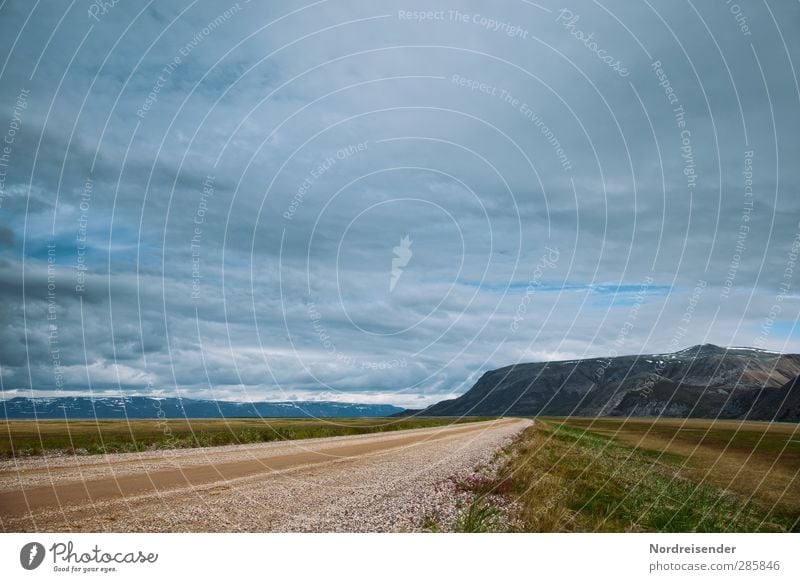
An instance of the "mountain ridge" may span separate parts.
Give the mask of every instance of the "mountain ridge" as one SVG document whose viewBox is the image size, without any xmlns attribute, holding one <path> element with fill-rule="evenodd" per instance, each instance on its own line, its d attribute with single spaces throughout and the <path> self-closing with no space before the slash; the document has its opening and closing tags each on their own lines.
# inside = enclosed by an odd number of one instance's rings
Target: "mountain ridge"
<svg viewBox="0 0 800 582">
<path fill-rule="evenodd" d="M 783 417 L 774 420 L 800 421 L 800 413 L 797 378 L 800 374 L 800 356 L 746 347 L 722 347 L 711 344 L 701 344 L 671 353 L 643 354 L 544 362 L 518 363 L 485 372 L 471 389 L 457 398 L 440 402 L 425 409 L 421 414 L 435 416 L 485 415 L 490 416 L 529 416 L 542 415 L 565 416 L 650 416 L 772 419 L 771 409 Z M 775 396 L 780 393 L 784 395 L 785 407 Z"/>
<path fill-rule="evenodd" d="M 74 396 L 39 397 L 31 398 L 18 396 L 3 401 L 0 405 L 7 419 L 121 419 L 198 418 L 264 417 L 271 418 L 321 418 L 376 417 L 389 416 L 405 410 L 400 407 L 383 404 L 365 404 L 322 401 L 244 402 L 196 399 L 176 397 L 123 396 L 104 396 L 100 397 Z"/>
</svg>

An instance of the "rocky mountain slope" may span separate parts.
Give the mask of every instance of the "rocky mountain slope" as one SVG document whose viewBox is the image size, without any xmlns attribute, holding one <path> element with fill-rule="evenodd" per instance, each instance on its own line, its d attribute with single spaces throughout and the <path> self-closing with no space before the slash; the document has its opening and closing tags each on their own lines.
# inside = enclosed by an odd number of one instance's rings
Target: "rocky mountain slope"
<svg viewBox="0 0 800 582">
<path fill-rule="evenodd" d="M 470 390 L 458 398 L 438 403 L 423 411 L 423 415 L 533 415 L 714 417 L 771 420 L 800 421 L 800 385 L 796 380 L 800 373 L 800 355 L 790 355 L 749 348 L 725 348 L 706 343 L 673 353 L 564 361 L 518 364 L 485 373 Z"/>
</svg>

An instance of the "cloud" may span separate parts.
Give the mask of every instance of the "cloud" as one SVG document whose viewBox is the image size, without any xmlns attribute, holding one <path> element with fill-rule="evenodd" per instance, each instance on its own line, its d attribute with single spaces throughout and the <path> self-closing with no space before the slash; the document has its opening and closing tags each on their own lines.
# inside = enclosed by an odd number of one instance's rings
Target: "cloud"
<svg viewBox="0 0 800 582">
<path fill-rule="evenodd" d="M 219 3 L 176 0 L 145 9 L 122 2 L 93 19 L 78 5 L 45 11 L 14 0 L 0 7 L 0 53 L 9 56 L 0 73 L 0 138 L 11 140 L 0 154 L 0 367 L 3 390 L 175 394 L 259 400 L 298 398 L 422 405 L 465 391 L 483 371 L 521 361 L 660 351 L 703 342 L 797 351 L 800 345 L 792 317 L 798 308 L 792 246 L 800 235 L 797 156 L 800 89 L 791 68 L 800 53 L 798 5 L 742 7 L 748 32 L 724 4 L 695 7 L 601 6 L 584 0 L 569 6 L 575 26 L 565 27 L 557 10 L 525 3 L 426 5 L 437 17 L 420 21 L 416 7 L 400 3 Z M 414 243 L 398 277 L 395 249 L 406 236 Z M 600 55 L 612 55 L 629 73 L 621 76 Z M 764 326 L 777 303 L 781 321 Z M 554 249 L 559 257 L 542 268 L 541 259 Z"/>
</svg>

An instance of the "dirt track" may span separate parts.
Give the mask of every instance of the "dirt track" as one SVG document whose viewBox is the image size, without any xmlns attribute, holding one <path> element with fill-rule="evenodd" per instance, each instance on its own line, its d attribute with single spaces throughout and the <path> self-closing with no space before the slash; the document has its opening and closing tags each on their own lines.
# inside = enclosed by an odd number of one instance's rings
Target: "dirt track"
<svg viewBox="0 0 800 582">
<path fill-rule="evenodd" d="M 452 521 L 456 492 L 451 490 L 453 477 L 465 476 L 477 466 L 488 463 L 497 449 L 530 421 L 504 420 L 379 434 L 163 452 L 7 462 L 0 467 L 0 523 L 5 531 L 400 531 L 419 529 L 422 520 L 433 515 Z"/>
</svg>

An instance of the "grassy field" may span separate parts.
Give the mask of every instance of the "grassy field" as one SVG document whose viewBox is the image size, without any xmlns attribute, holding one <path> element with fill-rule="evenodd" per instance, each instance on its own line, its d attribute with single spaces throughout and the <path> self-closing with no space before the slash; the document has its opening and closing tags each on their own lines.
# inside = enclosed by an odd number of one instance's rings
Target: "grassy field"
<svg viewBox="0 0 800 582">
<path fill-rule="evenodd" d="M 504 452 L 497 477 L 479 479 L 467 484 L 477 496 L 475 503 L 464 512 L 461 523 L 463 531 L 482 531 L 491 523 L 495 529 L 542 532 L 585 531 L 724 532 L 800 532 L 800 425 L 753 422 L 664 419 L 569 419 L 541 418 Z M 499 526 L 497 505 L 511 508 Z"/>
<path fill-rule="evenodd" d="M 72 421 L 54 420 L 34 421 L 22 420 L 0 421 L 0 458 L 19 456 L 41 455 L 43 451 L 86 454 L 129 452 L 168 448 L 184 448 L 362 434 L 438 426 L 486 419 L 480 418 L 459 419 L 431 418 L 290 419 L 200 419 L 122 420 L 90 420 Z"/>
</svg>

